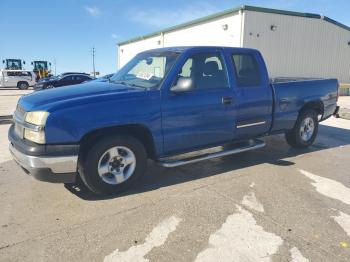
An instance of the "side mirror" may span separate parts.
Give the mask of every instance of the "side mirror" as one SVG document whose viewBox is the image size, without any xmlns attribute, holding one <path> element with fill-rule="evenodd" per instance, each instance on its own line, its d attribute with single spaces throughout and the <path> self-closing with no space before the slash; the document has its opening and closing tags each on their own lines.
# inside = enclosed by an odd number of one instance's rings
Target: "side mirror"
<svg viewBox="0 0 350 262">
<path fill-rule="evenodd" d="M 176 85 L 172 87 L 171 88 L 170 90 L 175 93 L 180 93 L 192 91 L 194 88 L 193 82 L 192 78 L 188 77 L 182 77 L 180 78 L 179 78 Z"/>
<path fill-rule="evenodd" d="M 26 63 L 23 59 L 23 64 L 27 64 Z"/>
<path fill-rule="evenodd" d="M 32 65 L 35 63 L 31 62 L 31 66 Z"/>
<path fill-rule="evenodd" d="M 5 63 L 5 60 L 1 61 L 4 63 Z"/>
</svg>

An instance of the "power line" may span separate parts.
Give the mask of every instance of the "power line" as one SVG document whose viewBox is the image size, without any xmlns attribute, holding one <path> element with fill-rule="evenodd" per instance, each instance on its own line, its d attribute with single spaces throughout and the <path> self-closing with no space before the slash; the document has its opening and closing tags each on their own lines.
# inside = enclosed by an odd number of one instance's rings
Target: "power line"
<svg viewBox="0 0 350 262">
<path fill-rule="evenodd" d="M 95 64 L 95 47 L 93 47 L 92 52 L 93 67 L 93 71 L 94 79 L 96 77 Z"/>
</svg>

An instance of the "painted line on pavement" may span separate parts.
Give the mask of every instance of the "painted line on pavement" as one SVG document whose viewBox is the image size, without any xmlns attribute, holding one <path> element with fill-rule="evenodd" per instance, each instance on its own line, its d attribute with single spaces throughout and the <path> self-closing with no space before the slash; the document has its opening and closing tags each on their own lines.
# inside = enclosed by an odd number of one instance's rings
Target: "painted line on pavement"
<svg viewBox="0 0 350 262">
<path fill-rule="evenodd" d="M 292 258 L 291 262 L 309 262 L 309 259 L 305 258 L 301 253 L 296 247 L 294 247 L 290 249 L 291 257 Z"/>
<path fill-rule="evenodd" d="M 245 205 L 244 206 L 257 211 L 260 212 L 264 212 L 264 208 L 263 206 L 257 199 L 254 192 L 252 192 L 248 195 L 243 196 L 242 205 Z"/>
<path fill-rule="evenodd" d="M 347 214 L 340 211 L 339 212 L 338 210 L 339 214 L 338 216 L 332 216 L 332 217 L 343 229 L 347 234 L 350 238 L 350 215 Z"/>
<path fill-rule="evenodd" d="M 252 214 L 238 205 L 236 205 L 238 212 L 228 216 L 225 222 L 220 229 L 211 235 L 209 239 L 209 247 L 198 254 L 195 260 L 196 262 L 227 261 L 232 261 L 233 258 L 237 261 L 270 261 L 271 256 L 276 253 L 281 245 L 283 244 L 283 240 L 278 236 L 272 233 L 264 231 L 262 226 L 258 225 Z"/>
<path fill-rule="evenodd" d="M 330 198 L 336 199 L 348 205 L 350 205 L 350 189 L 339 182 L 331 179 L 322 177 L 300 169 L 299 171 L 304 175 L 314 181 L 315 182 L 311 183 L 316 189 L 318 192 Z"/>
<path fill-rule="evenodd" d="M 153 248 L 163 245 L 166 241 L 170 233 L 176 230 L 176 228 L 181 221 L 182 220 L 174 216 L 173 216 L 164 220 L 154 228 L 151 232 L 146 238 L 144 243 L 142 244 L 130 247 L 128 250 L 121 252 L 117 249 L 109 255 L 104 258 L 104 262 L 118 262 L 122 261 L 145 262 L 149 260 L 143 257 L 148 254 Z"/>
</svg>

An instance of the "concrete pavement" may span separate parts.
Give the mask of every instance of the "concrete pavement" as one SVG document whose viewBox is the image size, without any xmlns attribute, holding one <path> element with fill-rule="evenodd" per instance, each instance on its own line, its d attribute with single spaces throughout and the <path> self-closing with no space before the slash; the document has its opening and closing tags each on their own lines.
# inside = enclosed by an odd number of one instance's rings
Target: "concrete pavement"
<svg viewBox="0 0 350 262">
<path fill-rule="evenodd" d="M 6 154 L 5 142 L 1 144 L 0 183 L 0 261 L 148 261 L 218 261 L 304 261 L 350 261 L 350 181 L 349 177 L 350 161 L 350 120 L 331 118 L 322 124 L 315 144 L 308 150 L 293 150 L 285 142 L 283 136 L 266 137 L 267 146 L 259 150 L 172 169 L 167 169 L 152 165 L 136 187 L 123 195 L 107 198 L 96 198 L 80 186 L 73 187 L 39 182 L 24 174 Z M 0 132 L 2 142 L 7 138 L 4 134 L 7 124 Z"/>
<path fill-rule="evenodd" d="M 340 107 L 339 113 L 339 117 L 343 118 L 344 119 L 350 120 L 350 96 L 341 96 L 340 98 L 339 96 L 338 104 Z"/>
<path fill-rule="evenodd" d="M 0 102 L 1 100 L 0 107 L 0 116 L 5 116 L 12 115 L 16 108 L 17 102 L 19 98 L 23 95 L 33 92 L 31 88 L 27 90 L 20 90 L 16 88 L 0 88 Z"/>
</svg>

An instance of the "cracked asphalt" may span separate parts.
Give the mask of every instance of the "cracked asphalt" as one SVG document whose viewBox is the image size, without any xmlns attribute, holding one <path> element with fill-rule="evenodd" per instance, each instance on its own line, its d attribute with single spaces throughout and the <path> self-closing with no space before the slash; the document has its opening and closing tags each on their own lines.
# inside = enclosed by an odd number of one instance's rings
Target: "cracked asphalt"
<svg viewBox="0 0 350 262">
<path fill-rule="evenodd" d="M 267 147 L 258 150 L 171 169 L 158 167 L 151 163 L 147 173 L 135 187 L 122 195 L 106 198 L 93 196 L 83 187 L 39 182 L 24 173 L 11 159 L 7 150 L 7 125 L 0 125 L 0 261 L 350 261 L 350 120 L 332 118 L 321 124 L 315 145 L 306 150 L 296 150 L 289 147 L 282 136 L 265 137 Z"/>
</svg>

